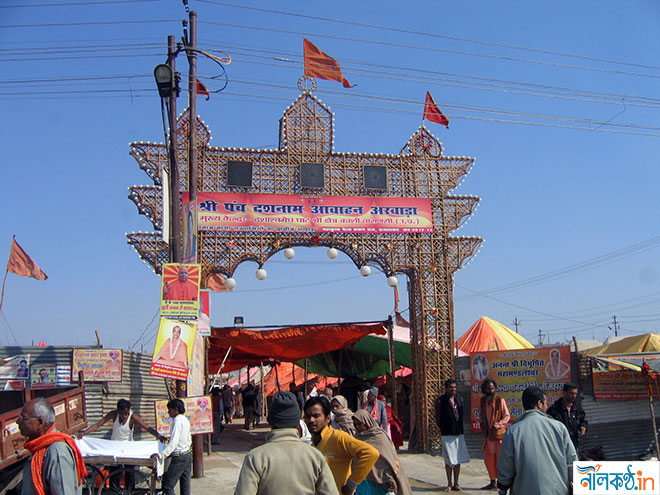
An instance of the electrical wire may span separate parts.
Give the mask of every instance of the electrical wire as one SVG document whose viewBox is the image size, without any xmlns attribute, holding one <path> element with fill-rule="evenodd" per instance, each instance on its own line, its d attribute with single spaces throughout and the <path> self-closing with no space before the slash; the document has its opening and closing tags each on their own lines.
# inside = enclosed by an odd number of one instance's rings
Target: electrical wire
<svg viewBox="0 0 660 495">
<path fill-rule="evenodd" d="M 203 3 L 220 5 L 234 8 L 251 10 L 296 17 L 342 24 L 376 29 L 448 40 L 505 48 L 579 59 L 613 64 L 624 65 L 657 70 L 660 70 L 660 66 L 656 66 L 633 63 L 567 53 L 533 48 L 496 42 L 486 41 L 460 37 L 444 35 L 394 27 L 371 24 L 303 14 L 228 3 L 215 0 L 197 0 Z"/>
<path fill-rule="evenodd" d="M 140 341 L 144 336 L 160 312 L 160 305 L 152 318 L 143 331 L 137 339 L 129 348 L 129 352 L 133 350 L 133 349 Z"/>
<path fill-rule="evenodd" d="M 479 295 L 501 292 L 507 292 L 513 290 L 536 285 L 552 281 L 591 269 L 600 267 L 642 252 L 657 248 L 660 244 L 660 235 L 641 242 L 577 263 L 532 277 L 518 281 L 505 284 L 488 289 L 479 292 Z M 470 299 L 475 296 L 464 296 L 456 299 Z"/>
<path fill-rule="evenodd" d="M 180 22 L 178 19 L 160 19 L 158 20 L 131 20 L 109 21 L 87 21 L 58 23 L 46 23 L 24 24 L 18 24 L 0 25 L 0 29 L 10 29 L 33 28 L 58 27 L 88 26 L 107 25 L 126 25 L 149 24 Z"/>
<path fill-rule="evenodd" d="M 52 7 L 75 6 L 84 6 L 110 4 L 125 4 L 148 3 L 157 2 L 161 0 L 99 0 L 97 1 L 74 2 L 58 3 L 25 4 L 4 5 L 0 5 L 0 8 L 15 8 L 38 7 Z"/>
<path fill-rule="evenodd" d="M 512 62 L 519 62 L 574 69 L 586 70 L 623 75 L 651 78 L 660 78 L 660 75 L 601 68 L 597 67 L 582 66 L 519 58 L 453 50 L 414 45 L 408 45 L 397 43 L 382 41 L 368 40 L 364 39 L 333 35 L 295 31 L 259 26 L 252 26 L 214 21 L 199 21 L 199 23 L 233 28 L 271 32 L 309 37 L 325 38 L 359 43 L 398 47 L 402 48 L 426 50 L 453 54 L 458 55 L 471 56 L 501 60 Z M 338 61 L 343 61 L 339 57 Z"/>
</svg>

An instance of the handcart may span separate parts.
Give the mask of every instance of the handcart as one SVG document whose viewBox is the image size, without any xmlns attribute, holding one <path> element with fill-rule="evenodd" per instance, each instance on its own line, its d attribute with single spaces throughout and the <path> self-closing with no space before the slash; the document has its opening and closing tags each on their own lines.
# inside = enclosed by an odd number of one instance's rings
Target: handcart
<svg viewBox="0 0 660 495">
<path fill-rule="evenodd" d="M 84 494 L 89 495 L 154 495 L 159 488 L 160 480 L 163 473 L 163 461 L 152 458 L 152 454 L 158 452 L 158 442 L 120 442 L 86 438 L 77 442 L 80 448 L 82 442 L 87 442 L 81 449 L 88 473 L 84 483 Z M 89 449 L 89 443 L 93 444 L 94 449 Z"/>
</svg>

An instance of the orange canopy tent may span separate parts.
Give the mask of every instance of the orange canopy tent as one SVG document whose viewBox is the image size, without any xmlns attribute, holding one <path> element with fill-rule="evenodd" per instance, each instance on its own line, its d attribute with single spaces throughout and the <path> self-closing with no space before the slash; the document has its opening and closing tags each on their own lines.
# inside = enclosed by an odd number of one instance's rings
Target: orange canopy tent
<svg viewBox="0 0 660 495">
<path fill-rule="evenodd" d="M 265 361 L 294 362 L 321 353 L 337 350 L 354 344 L 369 334 L 385 335 L 387 322 L 383 322 L 351 323 L 291 326 L 273 329 L 223 328 L 212 327 L 209 341 L 208 358 L 211 371 L 218 370 L 222 362 L 226 358 L 222 372 L 229 372 L 250 365 L 256 365 Z"/>
<path fill-rule="evenodd" d="M 534 346 L 521 336 L 497 321 L 487 317 L 482 317 L 470 327 L 466 333 L 457 340 L 456 345 L 460 351 L 468 353 L 500 350 L 534 348 Z"/>
<path fill-rule="evenodd" d="M 264 380 L 264 389 L 267 396 L 271 395 L 279 390 L 288 391 L 290 383 L 295 383 L 297 387 L 304 385 L 305 381 L 305 370 L 302 368 L 292 363 L 287 363 L 279 366 L 277 368 L 273 367 L 270 372 L 265 375 Z M 312 387 L 322 388 L 335 386 L 339 379 L 332 377 L 325 377 L 312 373 L 307 374 L 308 389 L 311 391 Z"/>
</svg>

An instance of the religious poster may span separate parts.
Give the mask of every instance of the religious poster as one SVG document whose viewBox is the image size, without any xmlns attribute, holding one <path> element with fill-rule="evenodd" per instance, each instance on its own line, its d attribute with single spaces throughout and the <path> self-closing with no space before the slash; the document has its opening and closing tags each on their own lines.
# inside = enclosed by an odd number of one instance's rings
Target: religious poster
<svg viewBox="0 0 660 495">
<path fill-rule="evenodd" d="M 195 333 L 195 326 L 183 322 L 165 319 L 161 318 L 154 351 L 152 362 L 150 369 L 150 375 L 181 380 L 186 380 L 188 376 Z"/>
<path fill-rule="evenodd" d="M 199 335 L 207 337 L 211 335 L 210 322 L 210 291 L 206 290 L 200 290 L 200 311 L 199 318 L 197 326 L 197 331 Z"/>
<path fill-rule="evenodd" d="M 202 434 L 213 433 L 213 423 L 212 402 L 210 396 L 202 396 L 198 397 L 194 397 L 180 398 L 184 402 L 185 410 L 184 416 L 190 421 L 191 430 L 191 434 Z M 156 428 L 158 433 L 165 436 L 169 436 L 172 419 L 168 414 L 167 405 L 168 400 L 155 400 Z"/>
<path fill-rule="evenodd" d="M 161 298 L 160 314 L 161 318 L 165 318 L 177 320 L 197 320 L 199 316 L 199 309 L 200 305 L 199 300 L 201 268 L 201 264 L 179 264 L 167 263 L 163 265 L 162 275 Z"/>
<path fill-rule="evenodd" d="M 189 372 L 187 380 L 187 394 L 191 396 L 200 396 L 204 394 L 205 375 L 204 344 L 204 339 L 197 331 L 195 335 L 193 348 L 190 363 Z"/>
<path fill-rule="evenodd" d="M 87 348 L 83 349 L 73 349 L 72 381 L 77 381 L 79 371 L 83 371 L 85 381 L 94 382 L 122 382 L 123 354 L 123 349 L 94 349 Z"/>
<path fill-rule="evenodd" d="M 184 241 L 182 262 L 188 264 L 197 262 L 197 212 L 195 202 L 188 202 L 183 205 L 183 237 Z"/>
<path fill-rule="evenodd" d="M 391 233 L 395 232 L 424 233 L 433 232 L 433 222 L 431 202 L 429 198 L 366 196 L 310 196 L 271 194 L 199 192 L 198 197 L 198 230 L 222 231 L 309 232 Z"/>
<path fill-rule="evenodd" d="M 0 360 L 0 379 L 23 380 L 27 380 L 29 377 L 30 354 L 22 354 Z"/>
<path fill-rule="evenodd" d="M 57 378 L 57 367 L 54 365 L 32 365 L 30 374 L 31 378 L 31 386 L 33 389 L 52 388 L 56 388 Z"/>
<path fill-rule="evenodd" d="M 641 371 L 630 370 L 608 371 L 599 371 L 593 370 L 592 374 L 594 395 L 594 399 L 599 400 L 648 400 L 648 385 Z"/>
<path fill-rule="evenodd" d="M 480 432 L 480 401 L 482 394 L 480 389 L 481 385 L 487 377 L 497 382 L 497 393 L 503 397 L 511 414 L 511 423 L 519 418 L 524 412 L 522 404 L 522 393 L 528 386 L 538 386 L 545 392 L 549 406 L 556 400 L 561 397 L 564 383 L 571 381 L 570 350 L 568 346 L 542 348 L 483 352 L 470 354 L 471 396 L 471 429 L 476 432 Z"/>
</svg>

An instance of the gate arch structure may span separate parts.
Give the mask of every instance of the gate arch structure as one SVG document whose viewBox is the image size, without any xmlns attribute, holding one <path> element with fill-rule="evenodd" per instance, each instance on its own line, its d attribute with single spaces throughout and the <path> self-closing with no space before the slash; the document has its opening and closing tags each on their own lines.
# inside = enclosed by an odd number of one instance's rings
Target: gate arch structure
<svg viewBox="0 0 660 495">
<path fill-rule="evenodd" d="M 416 130 L 397 155 L 369 153 L 338 153 L 333 150 L 334 115 L 309 89 L 299 86 L 303 92 L 285 111 L 279 123 L 279 144 L 277 149 L 252 149 L 209 146 L 210 130 L 200 119 L 196 118 L 200 192 L 236 192 L 301 195 L 311 194 L 300 183 L 300 163 L 323 164 L 324 188 L 314 190 L 312 194 L 324 196 L 370 196 L 431 198 L 434 229 L 432 233 L 313 233 L 252 231 L 244 232 L 199 231 L 197 259 L 202 265 L 203 282 L 215 272 L 230 277 L 241 262 L 249 260 L 262 265 L 278 251 L 294 246 L 322 246 L 333 247 L 346 253 L 358 268 L 365 264 L 376 267 L 388 275 L 407 275 L 410 313 L 415 415 L 419 445 L 422 451 L 434 450 L 440 447 L 440 436 L 433 418 L 433 400 L 443 392 L 445 378 L 453 377 L 453 275 L 475 252 L 483 239 L 476 237 L 454 237 L 449 235 L 473 213 L 479 197 L 450 195 L 450 191 L 459 185 L 474 162 L 473 158 L 443 156 L 441 144 L 423 125 Z M 127 233 L 128 241 L 143 260 L 159 274 L 162 264 L 168 262 L 169 245 L 162 240 L 162 209 L 161 170 L 167 167 L 167 148 L 165 144 L 138 142 L 131 144 L 131 154 L 153 182 L 154 186 L 132 186 L 128 196 L 154 225 L 155 233 Z M 188 190 L 188 142 L 186 138 L 190 119 L 187 109 L 178 119 L 178 158 L 181 190 Z M 252 161 L 252 187 L 227 186 L 227 161 Z M 364 166 L 385 166 L 387 173 L 387 185 L 385 190 L 366 189 L 363 180 Z"/>
</svg>

